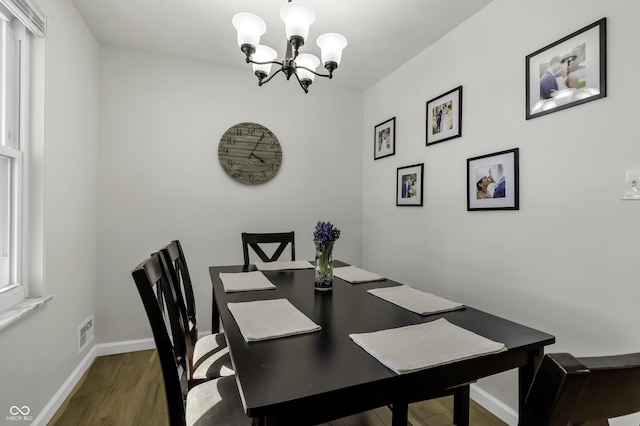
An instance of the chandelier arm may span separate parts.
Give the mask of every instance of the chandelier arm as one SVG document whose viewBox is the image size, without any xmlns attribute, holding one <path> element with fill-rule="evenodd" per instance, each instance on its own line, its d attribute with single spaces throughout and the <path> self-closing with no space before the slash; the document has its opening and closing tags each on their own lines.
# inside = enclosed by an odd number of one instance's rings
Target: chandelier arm
<svg viewBox="0 0 640 426">
<path fill-rule="evenodd" d="M 296 68 L 301 68 L 306 70 L 318 76 L 327 78 L 332 79 L 332 73 L 328 74 L 321 74 L 313 70 L 303 66 L 296 65 Z"/>
<path fill-rule="evenodd" d="M 282 68 L 283 64 L 282 62 L 274 61 L 261 62 L 255 61 L 251 59 L 247 59 L 247 63 L 255 64 L 260 65 L 273 64 L 278 65 Z"/>
<path fill-rule="evenodd" d="M 259 86 L 261 86 L 267 83 L 276 75 L 280 72 L 284 71 L 282 70 L 284 69 L 280 68 L 265 80 L 263 80 L 259 82 Z M 276 63 L 277 65 L 277 62 Z"/>
<path fill-rule="evenodd" d="M 297 73 L 298 72 L 294 72 L 294 76 L 295 75 L 298 82 L 300 86 L 304 91 L 306 93 L 308 93 L 308 88 L 303 83 L 300 79 Z M 305 68 L 303 67 L 298 67 L 301 68 Z M 307 69 L 306 67 L 305 69 Z"/>
</svg>

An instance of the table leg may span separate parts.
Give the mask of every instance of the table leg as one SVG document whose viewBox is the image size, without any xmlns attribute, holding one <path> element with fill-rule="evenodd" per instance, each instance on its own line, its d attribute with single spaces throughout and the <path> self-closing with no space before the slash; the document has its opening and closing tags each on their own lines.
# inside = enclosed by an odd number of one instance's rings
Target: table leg
<svg viewBox="0 0 640 426">
<path fill-rule="evenodd" d="M 411 424 L 408 421 L 408 403 L 393 403 L 391 407 L 392 411 L 392 426 L 406 426 Z"/>
<path fill-rule="evenodd" d="M 528 353 L 528 364 L 520 367 L 518 371 L 519 399 L 518 408 L 520 413 L 521 413 L 530 387 L 538 367 L 544 354 L 544 348 L 538 348 L 540 349 L 533 350 Z"/>
<path fill-rule="evenodd" d="M 470 385 L 469 384 L 457 387 L 454 391 L 453 423 L 457 426 L 469 426 L 470 395 Z"/>
</svg>

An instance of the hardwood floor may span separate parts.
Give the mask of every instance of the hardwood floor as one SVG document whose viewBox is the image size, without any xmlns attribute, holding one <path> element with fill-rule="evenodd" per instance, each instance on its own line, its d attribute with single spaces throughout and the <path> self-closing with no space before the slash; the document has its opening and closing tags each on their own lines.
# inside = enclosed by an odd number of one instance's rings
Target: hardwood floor
<svg viewBox="0 0 640 426">
<path fill-rule="evenodd" d="M 159 361 L 155 350 L 150 350 L 107 356 L 97 357 L 83 377 L 70 394 L 48 425 L 65 426 L 81 425 L 85 426 L 98 425 L 159 425 L 168 425 L 164 388 Z"/>
<path fill-rule="evenodd" d="M 90 426 L 99 425 L 130 426 L 164 426 L 168 424 L 163 384 L 158 358 L 155 349 L 96 358 L 86 373 L 48 424 L 50 426 L 71 426 L 75 425 Z M 409 420 L 413 426 L 435 426 L 450 425 L 452 421 L 452 397 L 438 399 L 411 404 L 409 408 Z M 332 426 L 391 426 L 391 412 L 385 407 L 330 422 Z M 471 400 L 470 426 L 505 426 L 506 424 L 479 405 Z"/>
</svg>

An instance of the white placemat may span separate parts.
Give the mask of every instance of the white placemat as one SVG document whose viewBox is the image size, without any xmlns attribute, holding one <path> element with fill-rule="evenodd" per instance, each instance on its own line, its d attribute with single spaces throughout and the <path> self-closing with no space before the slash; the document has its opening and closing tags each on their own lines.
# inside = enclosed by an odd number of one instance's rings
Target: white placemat
<svg viewBox="0 0 640 426">
<path fill-rule="evenodd" d="M 286 261 L 264 262 L 255 262 L 256 267 L 260 270 L 264 271 L 283 270 L 306 269 L 310 269 L 314 267 L 310 262 L 303 260 L 298 261 Z"/>
<path fill-rule="evenodd" d="M 465 305 L 413 288 L 407 285 L 372 289 L 367 291 L 373 295 L 411 311 L 422 315 L 426 315 L 445 312 L 463 308 Z"/>
<path fill-rule="evenodd" d="M 371 333 L 349 334 L 351 339 L 383 364 L 398 374 L 402 374 L 479 356 L 505 351 L 506 349 L 503 343 L 493 341 L 450 323 L 444 317 L 431 322 L 380 331 Z"/>
<path fill-rule="evenodd" d="M 226 304 L 238 324 L 245 341 L 250 342 L 307 333 L 319 330 L 321 327 L 313 322 L 286 299 L 275 299 L 246 302 L 230 303 Z"/>
<path fill-rule="evenodd" d="M 248 291 L 270 289 L 276 289 L 275 285 L 269 281 L 267 277 L 259 271 L 252 271 L 250 272 L 226 273 L 221 272 L 219 275 L 221 281 L 222 281 L 225 292 L 233 292 Z"/>
<path fill-rule="evenodd" d="M 338 267 L 334 268 L 334 275 L 339 278 L 351 283 L 359 283 L 377 281 L 386 280 L 386 278 L 375 273 L 359 268 L 355 266 L 351 265 L 351 266 L 342 267 Z"/>
</svg>

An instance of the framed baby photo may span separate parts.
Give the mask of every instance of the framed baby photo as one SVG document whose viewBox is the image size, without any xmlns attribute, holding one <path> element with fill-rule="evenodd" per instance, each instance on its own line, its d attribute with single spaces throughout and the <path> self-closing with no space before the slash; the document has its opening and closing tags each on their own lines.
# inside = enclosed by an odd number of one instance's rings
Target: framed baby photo
<svg viewBox="0 0 640 426">
<path fill-rule="evenodd" d="M 601 19 L 526 56 L 526 116 L 527 120 L 606 97 L 606 18 Z"/>
<path fill-rule="evenodd" d="M 462 134 L 462 86 L 458 87 L 427 102 L 426 107 L 426 146 L 460 137 Z"/>
<path fill-rule="evenodd" d="M 508 150 L 467 159 L 467 211 L 482 210 L 519 210 L 519 147 Z"/>
<path fill-rule="evenodd" d="M 423 179 L 424 163 L 397 168 L 396 205 L 399 206 L 423 206 Z"/>
<path fill-rule="evenodd" d="M 395 117 L 394 117 L 384 122 L 377 125 L 374 129 L 374 160 L 393 155 L 395 154 Z"/>
</svg>

